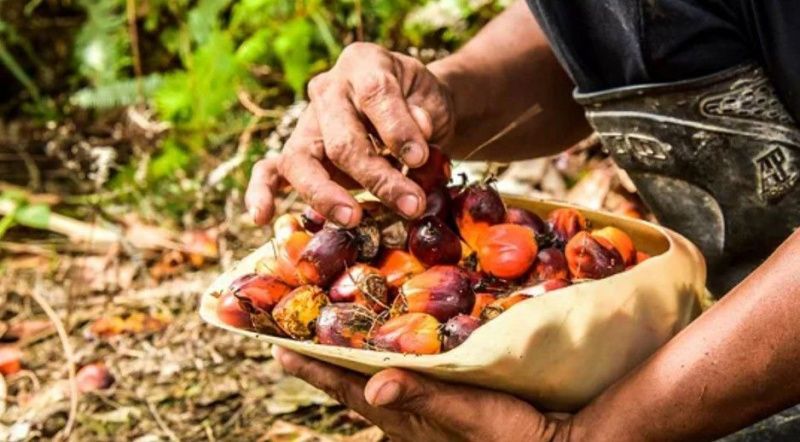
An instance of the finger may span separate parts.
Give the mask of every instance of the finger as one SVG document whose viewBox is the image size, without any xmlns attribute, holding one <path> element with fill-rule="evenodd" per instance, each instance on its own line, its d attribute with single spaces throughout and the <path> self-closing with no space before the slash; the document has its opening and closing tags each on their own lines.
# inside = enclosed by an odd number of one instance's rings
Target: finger
<svg viewBox="0 0 800 442">
<path fill-rule="evenodd" d="M 389 207 L 409 218 L 415 218 L 424 211 L 425 196 L 421 188 L 392 166 L 374 150 L 367 137 L 365 128 L 359 120 L 355 110 L 344 95 L 332 91 L 325 94 L 324 98 L 313 102 L 312 105 L 317 112 L 319 125 L 324 141 L 325 154 L 341 170 L 345 172 L 358 182 Z M 319 112 L 319 109 L 337 109 L 337 112 Z"/>
<path fill-rule="evenodd" d="M 462 433 L 475 435 L 477 440 L 551 440 L 542 438 L 554 432 L 556 423 L 547 419 L 528 404 L 505 394 L 476 388 L 453 385 L 433 380 L 407 371 L 396 369 L 387 369 L 373 376 L 366 384 L 364 395 L 369 404 L 402 412 L 414 413 L 427 419 L 438 423 L 446 428 L 457 429 Z M 498 426 L 490 425 L 489 415 L 503 416 Z M 504 430 L 510 428 L 507 422 L 516 422 L 523 425 L 513 426 L 515 434 L 503 434 Z"/>
<path fill-rule="evenodd" d="M 363 390 L 367 381 L 365 377 L 348 370 L 343 369 L 308 358 L 277 346 L 273 346 L 273 355 L 283 368 L 286 373 L 295 376 L 324 391 L 336 400 L 357 412 L 375 424 L 379 425 L 390 423 L 400 418 L 397 412 L 377 408 L 370 405 L 364 398 Z"/>
<path fill-rule="evenodd" d="M 280 175 L 277 169 L 277 158 L 262 159 L 254 165 L 245 195 L 245 203 L 249 213 L 256 224 L 261 225 L 265 224 L 272 218 L 274 211 L 274 196 L 278 189 L 280 181 Z"/>
<path fill-rule="evenodd" d="M 310 152 L 313 148 L 301 147 L 285 155 L 279 165 L 281 173 L 292 185 L 298 193 L 309 205 L 328 219 L 344 227 L 355 227 L 360 221 L 362 213 L 360 206 L 348 191 L 331 179 L 330 175 L 322 165 L 320 160 Z M 306 141 L 312 143 L 321 143 L 318 141 Z"/>
<path fill-rule="evenodd" d="M 418 167 L 424 164 L 427 159 L 428 151 L 427 141 L 422 130 L 415 120 L 402 93 L 399 82 L 392 72 L 362 69 L 357 71 L 359 76 L 350 80 L 351 89 L 350 99 L 356 106 L 357 110 L 364 114 L 375 128 L 382 141 L 396 157 L 409 167 Z"/>
<path fill-rule="evenodd" d="M 284 152 L 277 166 L 280 173 L 295 189 L 308 204 L 328 219 L 344 227 L 355 227 L 360 221 L 362 212 L 360 206 L 348 191 L 332 179 L 325 166 L 325 149 L 322 142 L 313 106 L 310 106 L 299 119 L 297 126 L 284 147 Z"/>
</svg>

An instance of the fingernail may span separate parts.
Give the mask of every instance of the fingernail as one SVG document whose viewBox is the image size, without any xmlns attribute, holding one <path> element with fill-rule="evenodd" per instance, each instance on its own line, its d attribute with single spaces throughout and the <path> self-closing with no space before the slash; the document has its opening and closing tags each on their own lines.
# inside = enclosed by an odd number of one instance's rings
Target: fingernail
<svg viewBox="0 0 800 442">
<path fill-rule="evenodd" d="M 410 167 L 414 167 L 421 166 L 424 159 L 425 155 L 424 151 L 422 147 L 415 143 L 406 143 L 401 150 L 401 157 L 404 163 Z"/>
<path fill-rule="evenodd" d="M 397 206 L 402 213 L 407 216 L 413 216 L 417 213 L 419 206 L 420 202 L 418 197 L 414 195 L 409 194 L 401 197 L 397 200 Z"/>
<path fill-rule="evenodd" d="M 335 222 L 340 225 L 345 226 L 349 224 L 353 213 L 353 209 L 348 206 L 336 206 L 333 211 L 333 215 L 332 217 Z"/>
<path fill-rule="evenodd" d="M 401 392 L 400 386 L 397 382 L 389 381 L 379 388 L 378 390 L 372 398 L 366 398 L 369 403 L 374 406 L 384 406 L 392 403 L 398 400 Z"/>
</svg>

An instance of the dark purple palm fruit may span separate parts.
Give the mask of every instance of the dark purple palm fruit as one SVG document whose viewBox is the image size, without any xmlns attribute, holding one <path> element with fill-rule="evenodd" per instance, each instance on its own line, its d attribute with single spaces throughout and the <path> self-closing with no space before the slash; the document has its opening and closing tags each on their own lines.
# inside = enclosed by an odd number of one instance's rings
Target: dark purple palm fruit
<svg viewBox="0 0 800 442">
<path fill-rule="evenodd" d="M 451 165 L 450 158 L 443 152 L 439 149 L 433 146 L 429 146 L 429 154 L 427 162 L 423 165 L 417 168 L 410 168 L 407 173 L 407 177 L 419 185 L 427 194 L 436 189 L 446 186 L 451 177 Z"/>
<path fill-rule="evenodd" d="M 329 304 L 322 308 L 316 323 L 316 333 L 317 339 L 320 344 L 362 349 L 364 347 L 371 331 L 378 326 L 378 316 L 370 309 L 358 304 L 351 303 Z"/>
<path fill-rule="evenodd" d="M 426 196 L 426 208 L 423 216 L 429 215 L 434 216 L 449 224 L 452 222 L 452 203 L 449 192 L 446 187 L 441 187 L 429 192 Z"/>
<path fill-rule="evenodd" d="M 302 224 L 304 229 L 310 233 L 316 233 L 320 231 L 324 227 L 326 220 L 324 216 L 315 210 L 311 206 L 307 206 L 304 210 L 300 217 Z"/>
<path fill-rule="evenodd" d="M 542 218 L 532 212 L 522 208 L 511 207 L 507 209 L 505 222 L 508 223 L 526 226 L 533 230 L 538 244 L 541 247 L 547 244 L 551 241 L 551 233 L 549 227 Z"/>
<path fill-rule="evenodd" d="M 354 263 L 358 255 L 357 238 L 352 230 L 340 229 L 327 226 L 313 236 L 302 252 L 296 266 L 302 281 L 307 284 L 311 284 L 325 288 L 348 267 Z"/>
<path fill-rule="evenodd" d="M 407 281 L 401 286 L 399 296 L 393 307 L 394 313 L 418 312 L 430 314 L 443 322 L 460 313 L 470 313 L 475 301 L 475 295 L 471 287 L 469 275 L 459 267 L 439 265 L 431 268 Z"/>
<path fill-rule="evenodd" d="M 443 335 L 442 346 L 442 351 L 448 351 L 462 344 L 481 324 L 480 319 L 464 314 L 460 314 L 447 321 L 443 328 L 442 335 Z"/>
<path fill-rule="evenodd" d="M 473 250 L 478 250 L 478 241 L 491 226 L 505 222 L 506 214 L 506 207 L 499 194 L 489 183 L 475 183 L 465 187 L 453 198 L 453 209 L 460 235 Z"/>
<path fill-rule="evenodd" d="M 446 264 L 458 264 L 462 254 L 460 239 L 443 221 L 436 217 L 429 215 L 410 223 L 408 242 L 409 251 L 421 262 L 427 266 Z"/>
</svg>

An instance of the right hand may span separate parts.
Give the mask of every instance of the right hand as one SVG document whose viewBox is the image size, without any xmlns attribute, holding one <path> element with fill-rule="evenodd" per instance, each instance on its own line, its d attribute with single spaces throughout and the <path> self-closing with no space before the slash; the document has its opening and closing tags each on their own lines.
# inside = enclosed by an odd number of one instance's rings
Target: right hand
<svg viewBox="0 0 800 442">
<path fill-rule="evenodd" d="M 421 188 L 407 178 L 376 151 L 368 133 L 376 134 L 393 156 L 409 167 L 419 167 L 427 161 L 428 143 L 443 144 L 452 136 L 455 124 L 452 100 L 448 88 L 417 59 L 367 43 L 354 43 L 346 48 L 332 69 L 312 79 L 308 87 L 310 102 L 279 156 L 260 161 L 254 166 L 245 199 L 249 211 L 257 224 L 266 224 L 274 215 L 274 198 L 280 186 L 287 182 L 317 211 L 341 226 L 352 227 L 360 222 L 362 212 L 360 206 L 346 189 L 358 185 L 368 190 L 386 205 L 406 217 L 415 218 L 424 212 L 425 196 Z"/>
</svg>

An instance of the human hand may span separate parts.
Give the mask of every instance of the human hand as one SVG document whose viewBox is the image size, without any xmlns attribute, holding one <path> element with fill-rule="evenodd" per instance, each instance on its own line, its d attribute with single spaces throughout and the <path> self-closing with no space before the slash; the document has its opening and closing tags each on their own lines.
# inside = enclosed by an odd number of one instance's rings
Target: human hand
<svg viewBox="0 0 800 442">
<path fill-rule="evenodd" d="M 408 167 L 419 167 L 427 161 L 429 143 L 443 143 L 452 136 L 454 128 L 453 106 L 449 91 L 423 64 L 414 58 L 367 43 L 356 43 L 347 47 L 331 70 L 312 79 L 308 87 L 310 105 L 300 118 L 296 128 L 279 156 L 258 162 L 254 167 L 245 200 L 249 211 L 258 225 L 268 222 L 274 211 L 274 197 L 281 184 L 288 181 L 315 210 L 342 226 L 353 227 L 361 220 L 361 208 L 346 188 L 355 184 L 367 189 L 389 207 L 410 218 L 418 216 L 424 211 L 425 197 L 423 190 L 390 164 L 375 148 L 369 134 L 376 134 L 392 155 Z"/>
<path fill-rule="evenodd" d="M 321 389 L 343 404 L 357 412 L 382 429 L 392 441 L 536 441 L 568 441 L 572 421 L 547 417 L 528 404 L 507 394 L 471 387 L 454 385 L 432 380 L 410 372 L 397 369 L 385 369 L 369 379 L 356 373 L 311 359 L 275 346 L 272 353 L 287 373 L 298 377 Z"/>
</svg>

